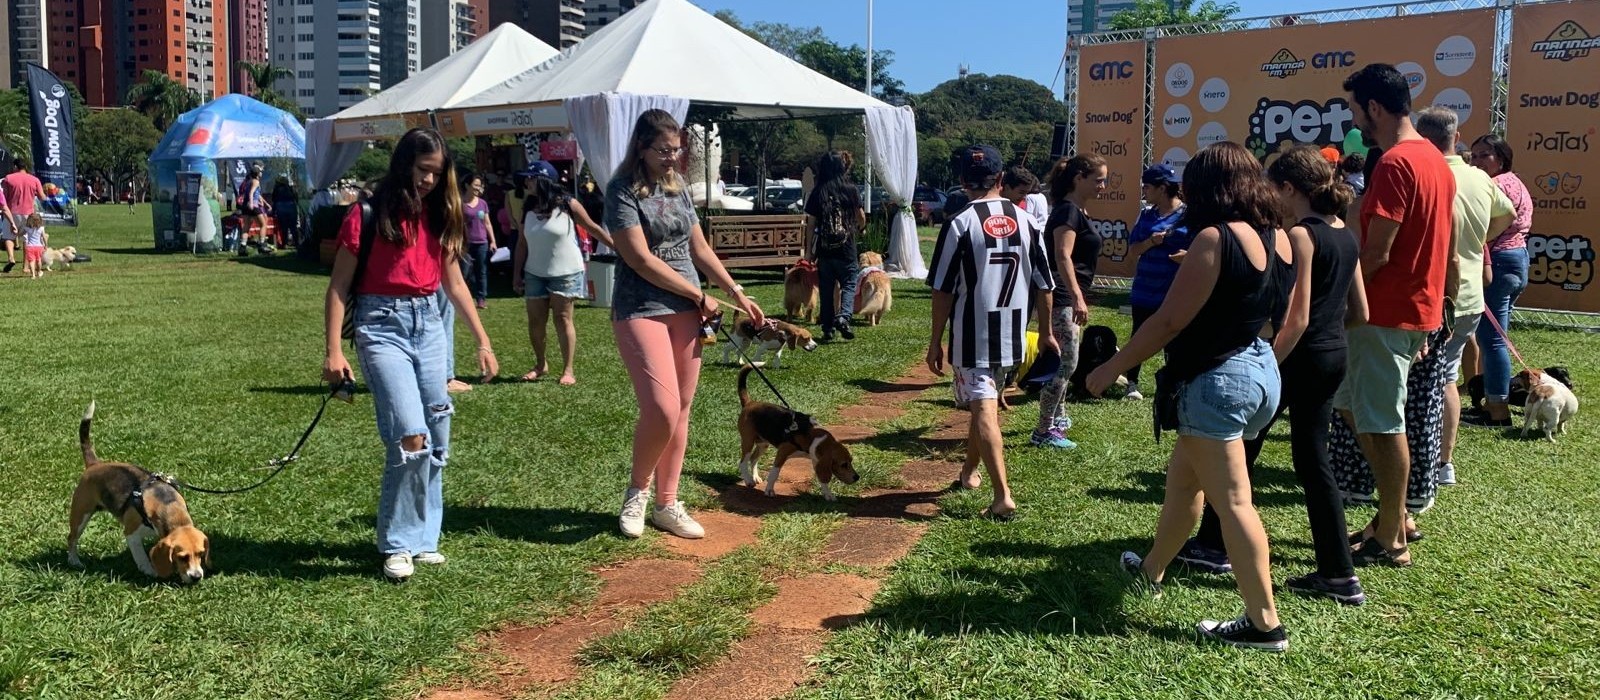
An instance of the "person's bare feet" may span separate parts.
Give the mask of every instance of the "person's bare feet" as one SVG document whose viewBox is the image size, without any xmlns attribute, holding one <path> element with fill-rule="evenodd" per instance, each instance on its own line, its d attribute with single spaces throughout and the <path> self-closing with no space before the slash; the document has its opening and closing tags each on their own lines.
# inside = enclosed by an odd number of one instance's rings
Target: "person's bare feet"
<svg viewBox="0 0 1600 700">
<path fill-rule="evenodd" d="M 447 392 L 453 394 L 466 392 L 471 390 L 472 386 L 458 379 L 451 379 L 447 384 Z"/>
<path fill-rule="evenodd" d="M 977 489 L 981 484 L 981 476 L 977 473 L 975 468 L 971 469 L 964 467 L 959 474 L 957 479 L 953 482 L 952 487 L 958 490 L 970 490 Z"/>
<path fill-rule="evenodd" d="M 541 363 L 521 377 L 523 381 L 533 382 L 539 380 L 548 373 L 548 369 L 547 365 Z"/>
<path fill-rule="evenodd" d="M 1009 499 L 995 500 L 991 505 L 982 512 L 981 516 L 988 519 L 1000 521 L 1009 521 L 1015 518 L 1017 509 L 1015 502 Z"/>
<path fill-rule="evenodd" d="M 560 385 L 567 386 L 574 385 L 576 381 L 575 377 L 570 373 L 565 373 L 560 377 L 559 382 Z"/>
</svg>

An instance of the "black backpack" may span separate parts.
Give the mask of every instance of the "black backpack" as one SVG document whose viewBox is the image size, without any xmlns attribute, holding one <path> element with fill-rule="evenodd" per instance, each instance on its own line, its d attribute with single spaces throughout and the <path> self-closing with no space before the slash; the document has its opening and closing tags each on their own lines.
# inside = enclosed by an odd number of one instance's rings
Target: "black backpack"
<svg viewBox="0 0 1600 700">
<path fill-rule="evenodd" d="M 816 244 L 817 254 L 843 254 L 848 252 L 853 243 L 854 235 L 853 221 L 848 218 L 843 203 L 835 193 L 826 197 L 822 204 L 823 215 L 818 218 L 813 234 Z"/>
</svg>

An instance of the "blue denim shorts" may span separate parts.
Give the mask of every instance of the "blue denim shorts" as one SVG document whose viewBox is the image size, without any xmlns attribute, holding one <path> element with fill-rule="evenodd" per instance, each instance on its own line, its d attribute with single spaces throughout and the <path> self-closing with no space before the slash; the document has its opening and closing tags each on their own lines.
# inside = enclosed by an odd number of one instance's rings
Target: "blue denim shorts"
<svg viewBox="0 0 1600 700">
<path fill-rule="evenodd" d="M 553 294 L 571 299 L 585 298 L 587 294 L 584 288 L 584 273 L 580 271 L 569 275 L 554 277 L 542 277 L 524 272 L 525 298 L 532 299 L 542 299 L 547 298 Z"/>
<path fill-rule="evenodd" d="M 1185 383 L 1180 391 L 1178 406 L 1179 434 L 1221 441 L 1254 438 L 1268 425 L 1278 406 L 1281 386 L 1280 373 L 1271 348 L 1264 340 L 1256 339 L 1250 347 L 1216 367 Z"/>
</svg>

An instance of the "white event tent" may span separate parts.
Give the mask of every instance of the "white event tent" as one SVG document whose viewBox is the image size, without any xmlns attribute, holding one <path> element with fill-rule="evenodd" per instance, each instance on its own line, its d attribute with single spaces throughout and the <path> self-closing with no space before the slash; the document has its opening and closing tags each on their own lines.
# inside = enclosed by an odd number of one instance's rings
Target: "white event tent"
<svg viewBox="0 0 1600 700">
<path fill-rule="evenodd" d="M 368 140 L 401 136 L 409 128 L 431 125 L 433 112 L 452 107 L 467 98 L 500 83 L 526 69 L 556 56 L 558 51 L 513 23 L 503 23 L 487 34 L 430 67 L 391 87 L 327 118 L 310 120 L 307 125 L 308 155 L 314 187 L 325 187 L 347 170 L 360 152 L 360 143 Z"/>
</svg>

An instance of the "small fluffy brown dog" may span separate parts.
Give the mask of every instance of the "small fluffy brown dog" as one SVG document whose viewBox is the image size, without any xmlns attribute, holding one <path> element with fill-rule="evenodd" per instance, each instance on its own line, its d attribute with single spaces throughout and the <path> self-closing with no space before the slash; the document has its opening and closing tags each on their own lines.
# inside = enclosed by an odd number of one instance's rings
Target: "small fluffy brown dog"
<svg viewBox="0 0 1600 700">
<path fill-rule="evenodd" d="M 812 322 L 818 305 L 818 276 L 815 264 L 811 260 L 801 259 L 785 273 L 785 288 L 784 303 L 787 319 L 792 322 L 799 320 L 808 323 Z"/>
<path fill-rule="evenodd" d="M 774 464 L 765 479 L 765 494 L 773 497 L 782 465 L 793 453 L 800 452 L 810 458 L 824 498 L 829 501 L 836 500 L 829 483 L 836 478 L 844 484 L 854 484 L 860 476 L 853 468 L 853 458 L 849 450 L 828 431 L 814 423 L 810 416 L 769 403 L 752 401 L 747 389 L 747 378 L 754 368 L 744 367 L 738 375 L 738 394 L 741 410 L 737 425 L 741 438 L 739 466 L 741 477 L 746 485 L 753 488 L 757 485 L 756 465 L 770 445 L 777 448 Z"/>
<path fill-rule="evenodd" d="M 888 274 L 884 271 L 882 255 L 869 251 L 860 254 L 860 269 L 854 316 L 866 319 L 869 326 L 877 326 L 884 314 L 892 309 L 892 286 Z"/>
<path fill-rule="evenodd" d="M 1522 436 L 1526 437 L 1531 429 L 1537 425 L 1548 441 L 1555 442 L 1555 435 L 1566 433 L 1566 424 L 1578 413 L 1579 403 L 1577 397 L 1568 387 L 1542 371 L 1530 368 L 1523 371 L 1514 378 L 1512 383 L 1514 387 L 1525 388 L 1527 392 Z"/>
<path fill-rule="evenodd" d="M 67 246 L 60 248 L 55 248 L 47 249 L 44 253 L 42 259 L 43 264 L 46 271 L 54 271 L 55 265 L 59 263 L 67 270 L 71 270 L 71 264 L 77 253 L 75 247 L 71 246 Z"/>
<path fill-rule="evenodd" d="M 91 517 L 103 509 L 121 520 L 129 551 L 140 571 L 152 577 L 167 578 L 175 575 L 185 584 L 199 582 L 211 565 L 208 537 L 193 525 L 183 498 L 168 479 L 131 464 L 100 461 L 89 438 L 96 405 L 92 401 L 80 423 L 79 434 L 85 469 L 72 496 L 68 540 L 68 563 L 77 568 L 83 567 L 78 555 L 78 542 Z M 143 549 L 143 539 L 153 535 L 159 539 L 147 554 Z"/>
</svg>

